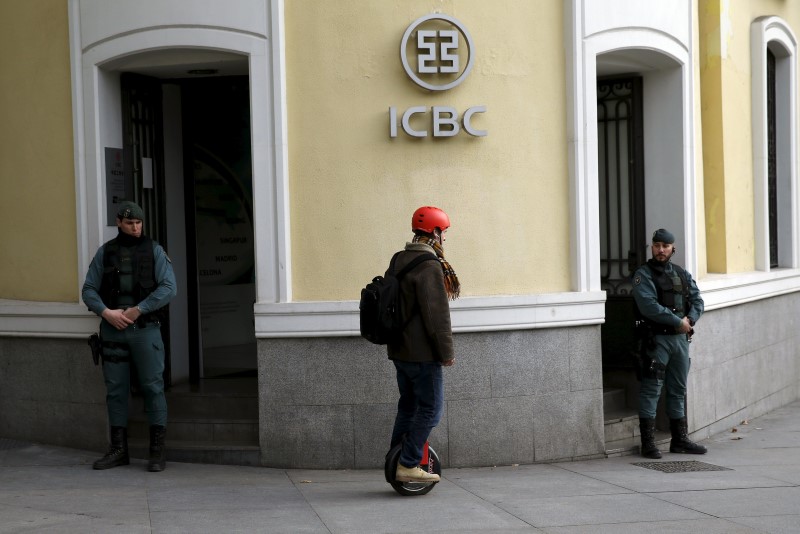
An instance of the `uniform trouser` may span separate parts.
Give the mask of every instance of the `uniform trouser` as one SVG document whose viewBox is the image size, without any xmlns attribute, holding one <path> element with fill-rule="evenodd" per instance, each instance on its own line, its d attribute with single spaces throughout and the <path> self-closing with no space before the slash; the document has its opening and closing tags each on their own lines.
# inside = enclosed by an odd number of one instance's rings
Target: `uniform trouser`
<svg viewBox="0 0 800 534">
<path fill-rule="evenodd" d="M 107 392 L 107 412 L 110 426 L 127 427 L 128 417 L 128 401 L 130 393 L 130 364 L 134 365 L 144 399 L 149 425 L 167 426 L 167 408 L 164 390 L 163 374 L 165 362 L 165 352 L 160 330 L 160 324 L 156 322 L 149 323 L 142 327 L 131 325 L 120 331 L 103 321 L 101 325 L 101 336 L 104 342 L 113 342 L 113 347 L 103 346 L 104 359 L 103 371 Z M 129 360 L 117 362 L 111 361 L 115 359 Z"/>
<path fill-rule="evenodd" d="M 422 458 L 424 445 L 430 433 L 441 420 L 444 407 L 444 386 L 442 366 L 439 362 L 407 362 L 395 360 L 399 393 L 398 409 L 391 440 L 392 447 L 402 441 L 403 445 L 399 459 L 400 463 L 407 467 L 413 467 L 419 464 Z"/>
<path fill-rule="evenodd" d="M 640 389 L 639 416 L 643 418 L 655 419 L 657 406 L 661 394 L 662 386 L 666 386 L 666 411 L 669 418 L 678 419 L 685 416 L 685 403 L 687 378 L 690 366 L 689 349 L 689 343 L 686 334 L 655 335 L 653 339 L 654 347 L 648 350 L 648 356 L 655 359 L 666 367 L 664 379 L 649 378 L 643 377 Z"/>
</svg>

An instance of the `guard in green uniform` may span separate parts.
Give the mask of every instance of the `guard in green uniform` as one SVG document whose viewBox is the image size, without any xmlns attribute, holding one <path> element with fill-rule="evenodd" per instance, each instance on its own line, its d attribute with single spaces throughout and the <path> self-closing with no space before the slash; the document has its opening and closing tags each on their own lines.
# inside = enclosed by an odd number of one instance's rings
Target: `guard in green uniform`
<svg viewBox="0 0 800 534">
<path fill-rule="evenodd" d="M 639 410 L 641 437 L 641 453 L 644 457 L 656 459 L 661 458 L 661 453 L 655 443 L 655 421 L 657 404 L 661 394 L 662 385 L 666 387 L 666 409 L 670 422 L 671 438 L 670 453 L 705 454 L 707 448 L 689 441 L 685 402 L 687 378 L 690 366 L 689 347 L 694 326 L 704 311 L 704 304 L 699 291 L 690 273 L 669 261 L 675 251 L 673 234 L 662 228 L 653 233 L 650 260 L 636 271 L 633 277 L 633 296 L 641 319 L 646 330 L 646 350 L 643 355 Z"/>
<path fill-rule="evenodd" d="M 82 297 L 89 310 L 101 317 L 100 336 L 102 341 L 103 371 L 107 392 L 106 400 L 110 430 L 110 445 L 107 453 L 93 464 L 94 469 L 106 469 L 129 464 L 127 437 L 128 405 L 130 390 L 130 365 L 134 366 L 138 376 L 150 427 L 149 471 L 162 471 L 165 467 L 166 454 L 165 443 L 167 412 L 163 378 L 165 362 L 164 344 L 161 336 L 159 311 L 176 295 L 176 282 L 170 260 L 160 245 L 142 234 L 143 211 L 136 203 L 128 202 L 123 204 L 117 215 L 118 236 L 99 248 L 89 268 L 82 291 Z"/>
</svg>

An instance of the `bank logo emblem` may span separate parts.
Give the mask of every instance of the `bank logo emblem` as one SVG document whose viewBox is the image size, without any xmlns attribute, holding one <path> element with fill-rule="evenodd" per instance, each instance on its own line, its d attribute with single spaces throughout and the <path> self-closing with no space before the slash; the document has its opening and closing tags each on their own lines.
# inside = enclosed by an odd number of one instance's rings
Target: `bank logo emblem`
<svg viewBox="0 0 800 534">
<path fill-rule="evenodd" d="M 406 30 L 401 41 L 400 54 L 403 67 L 408 76 L 419 86 L 432 91 L 444 91 L 459 85 L 471 71 L 474 61 L 474 46 L 470 34 L 462 24 L 454 18 L 447 15 L 431 14 L 422 17 L 413 22 Z M 462 46 L 467 47 L 463 52 Z"/>
</svg>

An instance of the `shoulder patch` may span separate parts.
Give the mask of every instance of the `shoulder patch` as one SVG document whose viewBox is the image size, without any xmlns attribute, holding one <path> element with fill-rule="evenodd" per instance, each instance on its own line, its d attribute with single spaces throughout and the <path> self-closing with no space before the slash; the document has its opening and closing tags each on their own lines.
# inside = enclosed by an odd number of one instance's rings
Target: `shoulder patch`
<svg viewBox="0 0 800 534">
<path fill-rule="evenodd" d="M 636 275 L 633 281 L 634 285 L 639 285 L 641 282 L 641 275 Z"/>
</svg>

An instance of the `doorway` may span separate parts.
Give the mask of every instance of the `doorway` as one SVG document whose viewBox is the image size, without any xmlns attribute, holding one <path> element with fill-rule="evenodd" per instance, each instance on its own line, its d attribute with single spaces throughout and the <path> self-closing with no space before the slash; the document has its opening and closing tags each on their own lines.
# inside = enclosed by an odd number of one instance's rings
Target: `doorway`
<svg viewBox="0 0 800 534">
<path fill-rule="evenodd" d="M 190 370 L 196 367 L 198 378 L 256 376 L 256 345 L 253 306 L 255 302 L 255 272 L 251 138 L 249 95 L 249 80 L 247 75 L 180 80 L 181 91 L 186 202 L 191 223 L 187 228 L 188 255 L 195 260 L 195 268 L 188 271 L 197 289 L 195 309 L 199 312 L 196 350 L 191 352 L 196 356 L 190 363 Z"/>
<path fill-rule="evenodd" d="M 600 236 L 601 286 L 607 295 L 605 321 L 601 328 L 604 381 L 612 381 L 611 374 L 629 374 L 633 369 L 634 363 L 631 351 L 634 346 L 634 306 L 632 294 L 631 276 L 646 260 L 646 249 L 640 245 L 645 242 L 645 201 L 643 111 L 642 98 L 642 78 L 637 75 L 599 79 L 597 83 L 598 167 L 600 210 Z"/>
<path fill-rule="evenodd" d="M 686 191 L 691 179 L 690 159 L 685 152 L 691 129 L 687 127 L 688 84 L 684 83 L 684 70 L 670 57 L 652 50 L 628 49 L 597 55 L 597 73 L 594 103 L 597 107 L 597 157 L 599 270 L 601 287 L 606 293 L 605 321 L 601 327 L 602 369 L 606 451 L 623 451 L 638 447 L 638 402 L 639 384 L 636 377 L 634 307 L 630 277 L 649 257 L 649 232 L 661 227 L 670 229 L 682 245 L 673 258 L 676 263 L 685 265 L 691 245 L 686 229 L 691 217 L 686 211 Z M 663 412 L 660 408 L 657 420 L 658 429 L 664 427 Z"/>
<path fill-rule="evenodd" d="M 245 75 L 215 76 L 211 69 L 193 69 L 186 72 L 200 75 L 185 77 L 156 77 L 138 73 L 122 73 L 119 80 L 122 94 L 124 161 L 127 187 L 126 196 L 140 202 L 152 216 L 146 231 L 163 245 L 171 256 L 180 293 L 170 306 L 170 322 L 163 330 L 169 356 L 165 372 L 166 381 L 196 384 L 203 378 L 256 376 L 256 348 L 253 309 L 255 298 L 255 270 L 249 77 Z"/>
</svg>

